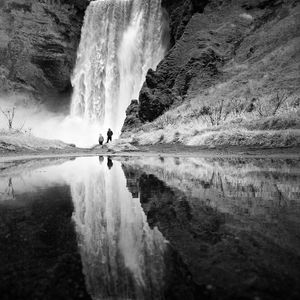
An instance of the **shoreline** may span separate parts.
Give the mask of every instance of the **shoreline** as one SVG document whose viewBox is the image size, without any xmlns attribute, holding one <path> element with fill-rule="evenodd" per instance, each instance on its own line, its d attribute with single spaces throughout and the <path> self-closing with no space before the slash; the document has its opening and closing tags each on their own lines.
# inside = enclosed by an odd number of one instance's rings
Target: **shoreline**
<svg viewBox="0 0 300 300">
<path fill-rule="evenodd" d="M 0 162 L 1 163 L 16 161 L 39 159 L 60 158 L 72 158 L 83 157 L 100 156 L 123 157 L 159 156 L 164 157 L 238 157 L 275 158 L 292 158 L 290 159 L 300 158 L 300 147 L 284 148 L 260 148 L 238 147 L 215 148 L 211 149 L 202 147 L 179 145 L 181 144 L 158 144 L 160 145 L 139 146 L 137 151 L 120 151 L 120 152 L 97 149 L 88 149 L 76 148 L 71 151 L 69 150 L 32 151 L 28 152 L 23 151 L 15 152 L 7 152 L 1 153 Z"/>
</svg>

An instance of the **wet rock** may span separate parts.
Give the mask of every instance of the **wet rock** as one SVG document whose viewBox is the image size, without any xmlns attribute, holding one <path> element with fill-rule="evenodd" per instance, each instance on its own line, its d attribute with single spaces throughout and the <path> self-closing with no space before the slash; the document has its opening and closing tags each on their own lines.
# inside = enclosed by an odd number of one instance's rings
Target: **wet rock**
<svg viewBox="0 0 300 300">
<path fill-rule="evenodd" d="M 140 94 L 139 101 L 140 101 L 139 112 L 139 117 L 141 121 L 152 121 L 162 114 L 173 104 L 173 100 L 172 93 L 167 88 L 166 90 L 162 89 L 151 89 L 145 86 L 144 86 Z"/>
<path fill-rule="evenodd" d="M 180 38 L 183 33 L 186 26 L 195 12 L 203 12 L 204 8 L 209 1 L 210 0 L 162 0 L 162 5 L 166 10 L 169 16 L 170 36 L 170 40 L 172 47 L 179 38 Z"/>
<path fill-rule="evenodd" d="M 131 131 L 140 126 L 141 122 L 141 121 L 139 118 L 139 105 L 137 100 L 132 100 L 130 105 L 129 106 L 126 111 L 126 118 L 123 125 L 122 132 L 129 131 Z"/>
<path fill-rule="evenodd" d="M 75 62 L 76 56 L 77 46 L 79 42 L 84 13 L 84 11 L 89 1 L 73 1 L 69 0 L 53 1 L 38 1 L 8 0 L 0 3 L 0 76 L 2 84 L 0 86 L 0 92 L 9 93 L 13 91 L 46 96 L 56 102 L 57 97 L 62 98 L 69 95 L 71 90 L 70 76 Z"/>
</svg>

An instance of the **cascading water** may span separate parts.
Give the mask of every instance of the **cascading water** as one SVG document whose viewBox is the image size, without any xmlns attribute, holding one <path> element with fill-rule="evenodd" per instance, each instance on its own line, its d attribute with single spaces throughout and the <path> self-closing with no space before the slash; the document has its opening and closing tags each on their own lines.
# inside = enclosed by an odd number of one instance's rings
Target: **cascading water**
<svg viewBox="0 0 300 300">
<path fill-rule="evenodd" d="M 163 39 L 165 28 L 161 6 L 161 0 L 97 0 L 91 2 L 86 12 L 77 58 L 76 66 L 73 74 L 72 83 L 74 90 L 71 107 L 71 116 L 81 118 L 83 123 L 96 123 L 105 131 L 109 126 L 115 132 L 115 136 L 119 135 L 125 118 L 125 111 L 131 100 L 137 98 L 145 77 L 148 68 L 155 68 L 163 57 L 165 49 Z"/>
</svg>

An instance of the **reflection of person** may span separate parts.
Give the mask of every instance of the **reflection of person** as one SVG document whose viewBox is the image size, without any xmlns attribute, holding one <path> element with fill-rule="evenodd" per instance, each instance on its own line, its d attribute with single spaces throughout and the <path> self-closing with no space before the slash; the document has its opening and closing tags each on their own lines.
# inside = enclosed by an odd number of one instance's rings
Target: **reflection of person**
<svg viewBox="0 0 300 300">
<path fill-rule="evenodd" d="M 100 164 L 102 164 L 104 160 L 104 157 L 103 156 L 99 156 L 99 160 Z"/>
<path fill-rule="evenodd" d="M 108 169 L 111 169 L 113 167 L 113 163 L 110 157 L 107 157 L 107 163 Z"/>
<path fill-rule="evenodd" d="M 14 186 L 13 188 L 12 178 L 9 178 L 8 183 L 8 185 L 4 192 L 5 195 L 9 197 L 11 198 L 9 199 L 15 200 L 16 196 L 15 195 Z"/>
<path fill-rule="evenodd" d="M 104 139 L 104 138 L 100 132 L 99 136 L 99 140 L 98 138 L 99 144 L 99 145 L 103 145 Z"/>
<path fill-rule="evenodd" d="M 108 144 L 110 140 L 111 143 L 112 140 L 113 132 L 109 127 L 107 134 L 107 142 Z"/>
</svg>

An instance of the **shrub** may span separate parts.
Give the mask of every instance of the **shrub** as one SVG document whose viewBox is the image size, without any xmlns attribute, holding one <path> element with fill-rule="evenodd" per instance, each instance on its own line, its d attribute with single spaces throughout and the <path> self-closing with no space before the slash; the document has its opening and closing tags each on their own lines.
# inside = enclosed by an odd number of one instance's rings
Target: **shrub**
<svg viewBox="0 0 300 300">
<path fill-rule="evenodd" d="M 292 108 L 296 108 L 300 107 L 300 98 L 295 98 L 292 102 L 291 104 Z"/>
<path fill-rule="evenodd" d="M 16 108 L 14 107 L 10 109 L 4 110 L 0 107 L 0 109 L 3 115 L 7 119 L 8 125 L 8 129 L 11 130 L 12 130 L 13 126 L 13 123 L 15 115 L 15 110 Z"/>
<path fill-rule="evenodd" d="M 161 143 L 163 142 L 164 138 L 164 134 L 161 134 L 161 135 L 158 142 Z"/>
<path fill-rule="evenodd" d="M 199 111 L 199 116 L 203 116 L 206 121 L 211 123 L 211 125 L 218 125 L 222 122 L 225 121 L 230 113 L 230 110 L 224 104 L 224 100 L 220 100 L 213 106 L 203 106 Z"/>
<path fill-rule="evenodd" d="M 175 125 L 176 123 L 176 119 L 171 116 L 171 115 L 167 113 L 161 116 L 154 122 L 157 128 L 159 129 L 163 129 L 169 125 Z"/>
<path fill-rule="evenodd" d="M 260 97 L 257 102 L 256 105 L 259 116 L 262 117 L 275 116 L 281 107 L 285 104 L 288 97 L 285 93 L 283 93 L 280 95 L 278 91 L 276 95 L 276 96 L 268 100 L 263 101 Z"/>
</svg>

